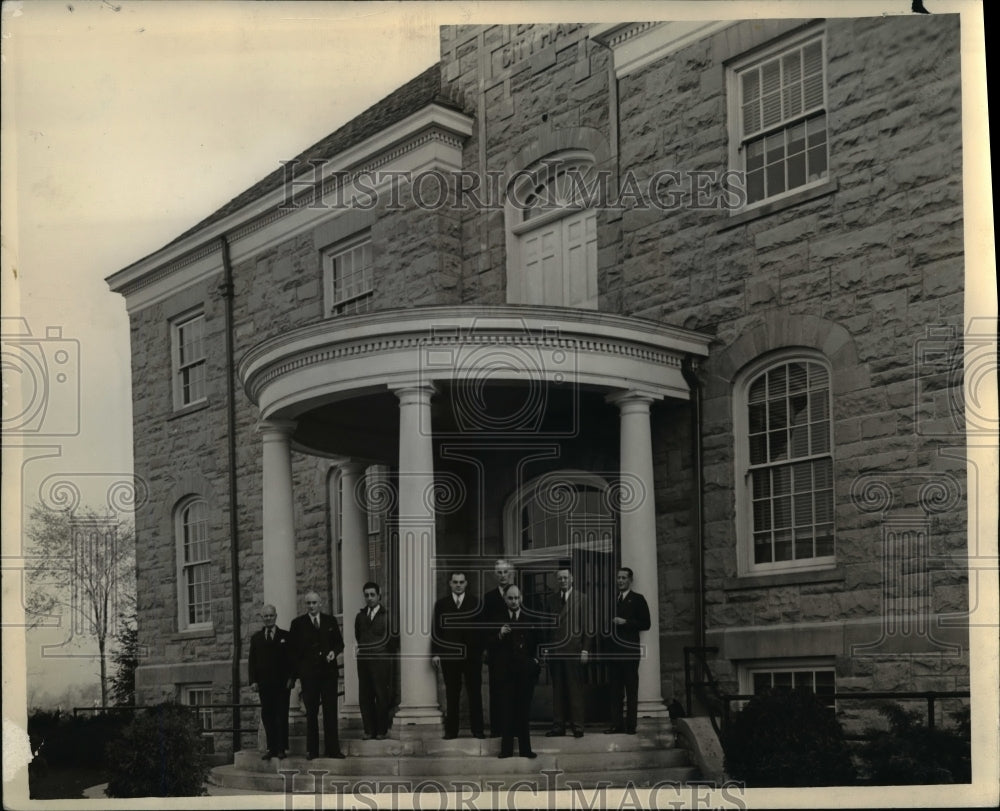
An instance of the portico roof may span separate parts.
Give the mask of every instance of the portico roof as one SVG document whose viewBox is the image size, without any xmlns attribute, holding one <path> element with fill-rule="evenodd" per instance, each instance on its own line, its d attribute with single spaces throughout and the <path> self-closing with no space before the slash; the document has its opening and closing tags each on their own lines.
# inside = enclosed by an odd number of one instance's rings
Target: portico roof
<svg viewBox="0 0 1000 811">
<path fill-rule="evenodd" d="M 293 419 L 325 403 L 436 382 L 463 383 L 474 387 L 505 382 L 582 387 L 612 391 L 637 390 L 656 398 L 689 398 L 689 388 L 680 368 L 686 356 L 707 357 L 710 336 L 645 320 L 579 309 L 533 306 L 434 306 L 389 310 L 325 320 L 263 341 L 248 351 L 238 363 L 239 379 L 264 419 Z"/>
</svg>

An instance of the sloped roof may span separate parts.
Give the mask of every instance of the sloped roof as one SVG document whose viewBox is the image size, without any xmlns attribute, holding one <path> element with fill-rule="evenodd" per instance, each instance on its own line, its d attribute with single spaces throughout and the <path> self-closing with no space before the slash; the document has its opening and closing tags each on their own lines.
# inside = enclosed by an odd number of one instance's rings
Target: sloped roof
<svg viewBox="0 0 1000 811">
<path fill-rule="evenodd" d="M 396 123 L 432 103 L 436 103 L 461 111 L 461 103 L 442 92 L 440 63 L 436 63 L 332 133 L 306 149 L 293 159 L 299 162 L 329 159 L 357 144 L 379 131 Z M 279 188 L 285 180 L 284 166 L 272 172 L 164 246 L 168 247 L 183 240 L 208 226 L 229 216 L 260 197 Z"/>
</svg>

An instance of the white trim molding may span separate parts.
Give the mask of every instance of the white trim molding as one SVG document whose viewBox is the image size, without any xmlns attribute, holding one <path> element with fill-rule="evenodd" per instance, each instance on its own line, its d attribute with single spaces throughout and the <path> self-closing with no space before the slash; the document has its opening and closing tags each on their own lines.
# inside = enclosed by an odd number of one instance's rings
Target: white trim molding
<svg viewBox="0 0 1000 811">
<path fill-rule="evenodd" d="M 259 406 L 262 418 L 294 418 L 322 404 L 394 389 L 415 379 L 428 385 L 437 381 L 478 381 L 487 373 L 490 379 L 533 384 L 545 383 L 596 388 L 608 391 L 643 389 L 656 398 L 689 399 L 689 387 L 681 372 L 682 361 L 689 355 L 706 357 L 711 337 L 638 319 L 570 308 L 516 306 L 496 307 L 458 307 L 436 306 L 383 311 L 343 317 L 309 325 L 263 342 L 248 351 L 238 363 L 238 375 L 251 401 Z"/>
<path fill-rule="evenodd" d="M 637 22 L 621 24 L 599 24 L 591 27 L 590 37 L 608 46 L 614 53 L 616 78 L 622 78 L 695 42 L 735 24 L 735 20 L 685 20 L 681 21 Z"/>
<path fill-rule="evenodd" d="M 288 192 L 285 183 L 227 216 L 105 278 L 110 289 L 125 296 L 128 313 L 143 309 L 221 270 L 221 237 L 225 235 L 230 243 L 233 263 L 240 261 L 351 209 L 350 205 L 284 206 Z M 472 132 L 473 120 L 462 113 L 433 103 L 353 147 L 323 160 L 319 173 L 310 165 L 290 181 L 295 189 L 320 188 L 323 199 L 337 199 L 332 194 L 345 175 L 356 176 L 375 171 L 390 172 L 457 171 L 462 165 L 462 143 Z M 389 185 L 386 180 L 377 190 Z"/>
</svg>

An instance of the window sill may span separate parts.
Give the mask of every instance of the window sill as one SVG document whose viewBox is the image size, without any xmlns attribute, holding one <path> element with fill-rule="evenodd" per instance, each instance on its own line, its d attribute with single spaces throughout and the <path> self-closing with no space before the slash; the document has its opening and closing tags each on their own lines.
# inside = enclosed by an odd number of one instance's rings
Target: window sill
<svg viewBox="0 0 1000 811">
<path fill-rule="evenodd" d="M 193 639 L 210 638 L 215 637 L 216 633 L 214 627 L 210 628 L 204 628 L 185 630 L 180 631 L 173 634 L 169 637 L 169 641 L 184 641 Z"/>
<path fill-rule="evenodd" d="M 830 582 L 842 582 L 846 579 L 843 570 L 838 567 L 824 569 L 782 572 L 770 574 L 758 574 L 726 579 L 723 584 L 723 591 L 735 591 L 759 588 L 767 588 L 794 585 L 807 585 Z"/>
<path fill-rule="evenodd" d="M 827 195 L 837 191 L 839 185 L 834 177 L 817 185 L 811 186 L 788 196 L 747 209 L 734 214 L 719 224 L 717 231 L 721 232 L 742 225 L 746 223 Z"/>
<path fill-rule="evenodd" d="M 208 408 L 210 404 L 207 399 L 174 410 L 174 412 L 166 419 L 170 420 L 177 419 L 203 410 Z"/>
</svg>

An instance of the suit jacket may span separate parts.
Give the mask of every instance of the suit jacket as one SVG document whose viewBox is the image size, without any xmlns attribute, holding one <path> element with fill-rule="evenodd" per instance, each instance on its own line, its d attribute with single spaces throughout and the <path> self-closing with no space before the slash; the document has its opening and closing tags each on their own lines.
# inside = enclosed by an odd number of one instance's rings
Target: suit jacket
<svg viewBox="0 0 1000 811">
<path fill-rule="evenodd" d="M 248 675 L 250 684 L 266 685 L 286 684 L 291 672 L 291 645 L 289 632 L 275 626 L 273 640 L 267 641 L 264 629 L 259 630 L 251 636 L 248 658 Z"/>
<path fill-rule="evenodd" d="M 577 658 L 581 651 L 593 652 L 596 633 L 595 622 L 587 596 L 574 587 L 569 593 L 567 601 L 563 602 L 560 592 L 556 592 L 548 601 L 548 609 L 555 617 L 555 626 L 549 636 L 547 646 L 551 655 L 564 658 L 569 657 Z"/>
<path fill-rule="evenodd" d="M 359 659 L 385 659 L 393 655 L 396 649 L 396 640 L 390 632 L 389 614 L 385 606 L 382 604 L 372 620 L 368 618 L 368 607 L 361 608 L 355 618 L 354 628 L 355 638 L 358 645 L 357 655 Z"/>
<path fill-rule="evenodd" d="M 494 587 L 484 594 L 481 601 L 481 619 L 483 623 L 490 623 L 495 622 L 499 619 L 506 618 L 507 606 L 505 600 L 498 587 Z"/>
<path fill-rule="evenodd" d="M 638 658 L 640 653 L 639 644 L 639 633 L 650 629 L 651 623 L 648 605 L 643 595 L 630 590 L 624 601 L 620 601 L 616 593 L 614 616 L 621 617 L 627 621 L 623 624 L 612 625 L 611 650 L 619 655 L 623 653 Z"/>
<path fill-rule="evenodd" d="M 537 616 L 530 615 L 522 607 L 518 621 L 511 621 L 506 608 L 504 614 L 495 618 L 496 625 L 490 632 L 490 660 L 497 673 L 498 678 L 537 677 L 540 668 L 536 662 L 540 637 L 538 626 L 542 623 Z M 508 622 L 511 626 L 511 631 L 504 638 L 499 636 L 500 627 Z"/>
<path fill-rule="evenodd" d="M 344 642 L 336 617 L 320 612 L 320 629 L 315 628 L 308 613 L 293 619 L 289 630 L 292 648 L 292 678 L 336 678 L 338 671 L 336 661 L 327 662 L 326 658 L 331 651 L 338 655 L 344 651 Z"/>
<path fill-rule="evenodd" d="M 480 615 L 480 603 L 475 595 L 468 593 L 464 595 L 461 611 L 455 607 L 454 594 L 450 592 L 434 604 L 431 649 L 432 654 L 451 661 L 479 659 L 483 646 L 482 629 L 479 625 Z"/>
</svg>

